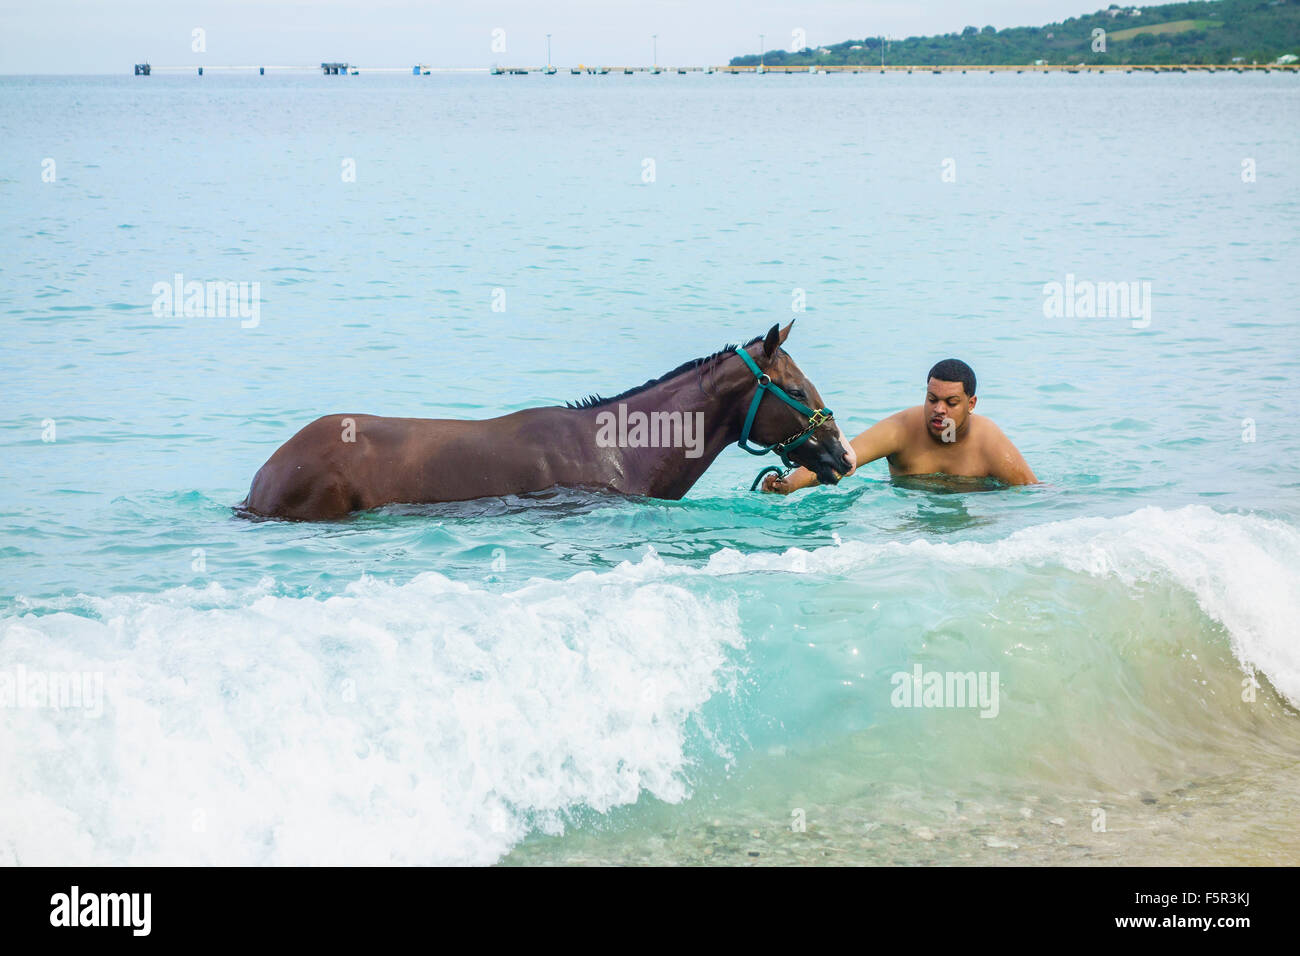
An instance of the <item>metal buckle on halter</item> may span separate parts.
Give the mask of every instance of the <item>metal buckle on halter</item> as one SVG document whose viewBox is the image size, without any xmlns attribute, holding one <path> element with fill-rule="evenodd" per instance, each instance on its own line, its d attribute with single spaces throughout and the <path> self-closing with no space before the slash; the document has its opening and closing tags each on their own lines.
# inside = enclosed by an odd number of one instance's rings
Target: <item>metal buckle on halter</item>
<svg viewBox="0 0 1300 956">
<path fill-rule="evenodd" d="M 770 448 L 784 458 L 784 454 L 787 448 L 798 445 L 821 425 L 833 419 L 833 412 L 826 408 L 814 410 L 806 427 L 784 441 L 773 444 Z"/>
</svg>

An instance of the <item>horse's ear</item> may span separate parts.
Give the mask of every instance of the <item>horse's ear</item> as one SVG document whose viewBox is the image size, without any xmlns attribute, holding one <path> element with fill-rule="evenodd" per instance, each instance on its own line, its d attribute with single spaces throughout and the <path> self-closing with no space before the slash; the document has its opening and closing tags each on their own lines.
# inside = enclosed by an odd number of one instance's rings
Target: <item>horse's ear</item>
<svg viewBox="0 0 1300 956">
<path fill-rule="evenodd" d="M 779 323 L 773 325 L 766 335 L 763 344 L 763 356 L 767 359 L 772 359 L 784 338 L 780 330 Z"/>
<path fill-rule="evenodd" d="M 773 325 L 766 335 L 763 345 L 763 351 L 764 357 L 769 359 L 774 356 L 778 348 L 784 344 L 787 339 L 794 322 L 793 319 L 784 329 L 780 329 L 779 323 Z"/>
</svg>

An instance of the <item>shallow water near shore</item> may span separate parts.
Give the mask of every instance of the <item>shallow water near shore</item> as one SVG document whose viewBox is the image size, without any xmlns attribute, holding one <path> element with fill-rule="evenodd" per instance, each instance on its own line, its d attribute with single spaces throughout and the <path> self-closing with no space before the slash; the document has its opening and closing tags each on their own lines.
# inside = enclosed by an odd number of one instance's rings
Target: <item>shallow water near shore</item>
<svg viewBox="0 0 1300 956">
<path fill-rule="evenodd" d="M 1004 864 L 1299 863 L 1300 703 L 1298 434 L 1276 402 L 1296 375 L 1298 78 L 1289 76 L 909 76 L 0 77 L 0 201 L 9 217 L 1 247 L 0 676 L 100 674 L 99 706 L 0 706 L 0 863 Z M 881 462 L 838 485 L 783 498 L 748 493 L 759 460 L 726 452 L 684 501 L 664 503 L 563 488 L 516 498 L 384 509 L 321 525 L 239 520 L 231 511 L 270 452 L 315 416 L 337 412 L 476 418 L 623 389 L 789 318 L 794 289 L 807 295 L 787 347 L 850 434 L 923 397 L 924 370 L 951 354 L 977 369 L 979 407 L 1017 443 L 1044 484 L 996 490 L 960 482 L 890 481 Z M 1067 277 L 1153 283 L 1151 322 L 1045 318 L 1043 285 Z M 180 272 L 190 279 L 261 282 L 260 323 L 154 315 L 152 287 Z M 918 672 L 995 681 L 986 701 L 898 696 Z"/>
</svg>

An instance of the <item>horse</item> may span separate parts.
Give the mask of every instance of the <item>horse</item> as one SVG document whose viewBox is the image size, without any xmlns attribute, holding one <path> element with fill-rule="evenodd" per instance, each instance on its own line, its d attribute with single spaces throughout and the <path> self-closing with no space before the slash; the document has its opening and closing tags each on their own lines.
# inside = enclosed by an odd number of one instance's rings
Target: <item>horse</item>
<svg viewBox="0 0 1300 956">
<path fill-rule="evenodd" d="M 558 486 L 599 489 L 626 495 L 675 500 L 683 497 L 726 446 L 735 443 L 755 455 L 775 451 L 787 466 L 804 465 L 824 484 L 833 484 L 856 467 L 853 450 L 817 391 L 783 348 L 794 322 L 781 329 L 778 324 L 741 346 L 731 345 L 608 399 L 596 395 L 560 406 L 534 407 L 486 420 L 400 418 L 338 413 L 313 420 L 277 449 L 254 476 L 247 498 L 234 509 L 242 517 L 312 521 L 333 519 L 390 504 L 420 504 L 526 494 Z"/>
</svg>

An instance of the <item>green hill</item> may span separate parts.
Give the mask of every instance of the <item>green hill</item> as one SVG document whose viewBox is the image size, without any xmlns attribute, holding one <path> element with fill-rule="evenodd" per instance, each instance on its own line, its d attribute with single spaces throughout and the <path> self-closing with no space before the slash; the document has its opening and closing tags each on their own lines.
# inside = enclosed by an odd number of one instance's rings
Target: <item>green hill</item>
<svg viewBox="0 0 1300 956">
<path fill-rule="evenodd" d="M 1028 64 L 1040 59 L 1050 63 L 1124 64 L 1141 63 L 1227 64 L 1240 57 L 1244 62 L 1270 63 L 1285 54 L 1300 54 L 1300 0 L 1201 0 L 1137 8 L 1112 5 L 1108 9 L 1040 27 L 997 28 L 968 26 L 958 33 L 885 42 L 885 64 L 945 65 Z M 869 37 L 824 47 L 792 51 L 774 50 L 762 55 L 766 65 L 880 65 L 882 53 L 880 37 Z M 1094 52 L 1094 29 L 1106 30 L 1105 52 Z M 757 54 L 732 58 L 731 66 L 758 65 Z"/>
</svg>

